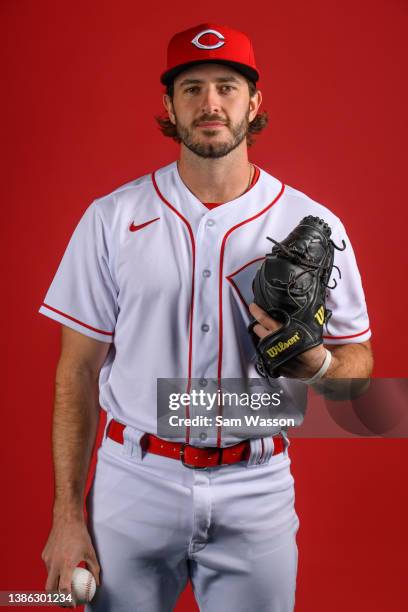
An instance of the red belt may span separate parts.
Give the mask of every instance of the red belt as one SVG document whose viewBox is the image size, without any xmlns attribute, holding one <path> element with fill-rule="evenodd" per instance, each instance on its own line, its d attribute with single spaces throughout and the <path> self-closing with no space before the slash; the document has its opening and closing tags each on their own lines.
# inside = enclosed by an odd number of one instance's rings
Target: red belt
<svg viewBox="0 0 408 612">
<path fill-rule="evenodd" d="M 232 464 L 247 460 L 250 454 L 250 441 L 246 440 L 232 446 L 222 448 L 216 447 L 195 447 L 185 443 L 173 442 L 158 438 L 155 435 L 146 433 L 142 438 L 140 444 L 144 451 L 174 459 L 180 460 L 187 467 L 201 469 L 199 468 L 215 467 L 219 465 Z M 108 426 L 106 436 L 123 445 L 124 440 L 123 436 L 123 432 L 126 426 L 112 419 Z M 284 451 L 284 441 L 282 435 L 273 436 L 274 444 L 273 456 Z"/>
</svg>

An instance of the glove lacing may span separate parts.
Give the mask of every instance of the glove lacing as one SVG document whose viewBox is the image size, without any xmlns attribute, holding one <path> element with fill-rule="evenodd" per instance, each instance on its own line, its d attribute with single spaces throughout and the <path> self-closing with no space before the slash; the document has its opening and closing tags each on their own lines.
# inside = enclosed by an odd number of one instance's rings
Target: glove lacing
<svg viewBox="0 0 408 612">
<path fill-rule="evenodd" d="M 276 240 L 270 237 L 267 237 L 268 240 L 275 244 L 279 255 L 279 250 L 306 269 L 297 275 L 290 278 L 287 287 L 287 291 L 289 296 L 298 307 L 302 309 L 302 304 L 298 302 L 298 301 L 291 291 L 300 277 L 307 273 L 314 274 L 319 271 L 323 273 L 331 268 L 331 263 L 326 257 L 326 264 L 319 263 L 319 264 L 314 263 L 307 255 L 308 245 L 306 245 L 306 257 L 294 247 L 291 248 Z M 344 251 L 346 247 L 345 241 L 343 239 L 341 248 L 333 242 L 332 238 L 328 240 L 332 244 L 333 248 L 339 251 Z M 332 315 L 332 310 L 326 309 L 325 323 L 327 328 L 328 323 Z M 325 284 L 325 287 L 331 290 L 337 288 L 337 280 L 333 278 L 334 285 Z M 313 279 L 309 286 L 304 290 L 304 294 L 308 293 L 308 292 L 314 283 Z M 341 272 L 338 266 L 333 264 L 333 268 L 337 269 L 340 279 L 341 277 Z M 277 253 L 272 253 L 266 257 L 270 257 Z"/>
</svg>

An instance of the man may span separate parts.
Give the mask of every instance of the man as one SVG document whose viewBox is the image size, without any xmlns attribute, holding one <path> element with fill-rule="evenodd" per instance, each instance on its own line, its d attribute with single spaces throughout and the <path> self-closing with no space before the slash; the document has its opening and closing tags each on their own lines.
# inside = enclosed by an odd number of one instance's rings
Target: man
<svg viewBox="0 0 408 612">
<path fill-rule="evenodd" d="M 169 119 L 160 121 L 163 132 L 181 142 L 179 161 L 125 185 L 90 205 L 77 227 L 40 311 L 62 324 L 62 348 L 57 370 L 53 436 L 55 483 L 54 523 L 42 556 L 48 568 L 47 589 L 69 591 L 73 568 L 83 561 L 101 584 L 89 610 L 158 612 L 172 610 L 189 577 L 202 611 L 289 611 L 294 609 L 297 562 L 296 534 L 298 527 L 287 437 L 277 428 L 239 443 L 217 426 L 213 439 L 204 432 L 186 427 L 181 442 L 170 442 L 156 435 L 156 383 L 158 378 L 198 379 L 203 389 L 211 379 L 255 376 L 252 345 L 247 329 L 251 313 L 258 321 L 254 331 L 262 338 L 280 325 L 252 302 L 251 282 L 267 248 L 266 235 L 284 238 L 305 214 L 323 217 L 332 228 L 334 240 L 345 240 L 347 248 L 335 257 L 343 276 L 336 291 L 328 291 L 328 304 L 334 314 L 324 344 L 306 352 L 282 372 L 290 378 L 310 378 L 319 373 L 329 350 L 333 358 L 324 378 L 368 377 L 371 370 L 370 332 L 362 285 L 353 253 L 341 221 L 326 208 L 253 165 L 248 159 L 248 139 L 265 125 L 264 115 L 258 113 L 263 98 L 255 86 L 259 77 L 250 40 L 242 33 L 220 25 L 202 24 L 174 36 L 169 45 L 167 68 L 160 79 L 167 88 L 163 101 Z M 98 457 L 96 474 L 89 501 L 90 534 L 83 515 L 84 488 L 97 427 L 99 404 L 108 412 L 108 426 Z"/>
</svg>

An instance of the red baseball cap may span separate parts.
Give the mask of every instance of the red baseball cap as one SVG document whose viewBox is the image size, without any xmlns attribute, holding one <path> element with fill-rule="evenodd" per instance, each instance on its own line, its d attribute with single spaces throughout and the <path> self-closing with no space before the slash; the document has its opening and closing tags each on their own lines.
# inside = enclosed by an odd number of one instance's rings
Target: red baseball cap
<svg viewBox="0 0 408 612">
<path fill-rule="evenodd" d="M 162 84 L 167 85 L 179 74 L 191 66 L 197 64 L 211 62 L 225 64 L 235 69 L 253 82 L 257 82 L 260 75 L 255 63 L 255 59 L 252 44 L 248 36 L 242 32 L 228 27 L 214 24 L 205 23 L 175 34 L 169 42 L 167 53 L 167 67 L 160 77 Z"/>
</svg>

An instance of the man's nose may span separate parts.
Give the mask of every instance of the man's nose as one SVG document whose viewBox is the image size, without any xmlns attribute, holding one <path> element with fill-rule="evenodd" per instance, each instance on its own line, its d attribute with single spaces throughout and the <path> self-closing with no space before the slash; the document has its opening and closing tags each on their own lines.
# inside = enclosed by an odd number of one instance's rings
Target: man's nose
<svg viewBox="0 0 408 612">
<path fill-rule="evenodd" d="M 203 107 L 201 109 L 203 113 L 218 113 L 221 108 L 221 102 L 219 93 L 216 87 L 210 86 L 204 90 L 201 102 Z"/>
</svg>

